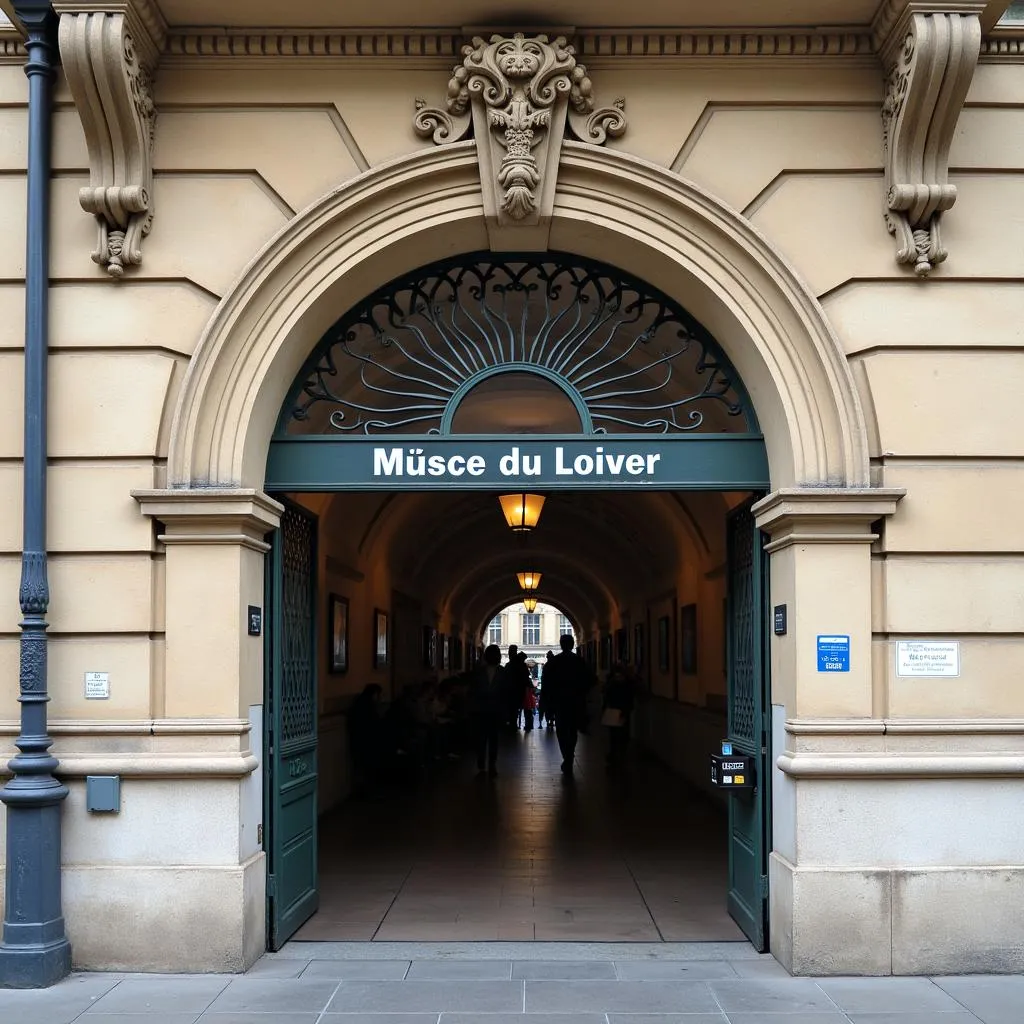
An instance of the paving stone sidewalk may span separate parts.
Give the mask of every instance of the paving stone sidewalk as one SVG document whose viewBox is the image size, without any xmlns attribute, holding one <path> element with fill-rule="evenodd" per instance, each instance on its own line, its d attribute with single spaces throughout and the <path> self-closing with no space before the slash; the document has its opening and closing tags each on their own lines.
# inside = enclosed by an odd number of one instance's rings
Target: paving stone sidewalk
<svg viewBox="0 0 1024 1024">
<path fill-rule="evenodd" d="M 744 943 L 629 945 L 605 944 L 520 944 L 292 943 L 279 953 L 265 956 L 245 976 L 193 975 L 76 974 L 48 991 L 0 991 L 0 1024 L 404 1024 L 979 1024 L 1022 1024 L 1024 1020 L 1024 976 L 979 976 L 924 978 L 791 978 L 771 956 L 760 956 Z"/>
</svg>

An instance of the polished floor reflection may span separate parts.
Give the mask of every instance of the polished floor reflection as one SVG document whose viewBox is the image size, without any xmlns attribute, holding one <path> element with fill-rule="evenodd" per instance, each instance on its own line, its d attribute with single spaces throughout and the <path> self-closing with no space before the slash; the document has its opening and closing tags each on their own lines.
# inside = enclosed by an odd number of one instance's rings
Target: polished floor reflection
<svg viewBox="0 0 1024 1024">
<path fill-rule="evenodd" d="M 632 759 L 624 778 L 609 778 L 605 771 L 600 741 L 580 740 L 575 781 L 567 782 L 559 772 L 560 759 L 553 730 L 508 735 L 501 752 L 498 779 L 476 777 L 473 762 L 438 762 L 430 777 L 409 790 L 351 802 L 321 821 L 320 910 L 296 935 L 295 940 L 478 940 L 689 941 L 744 940 L 726 911 L 726 831 L 724 814 L 663 768 L 644 759 Z"/>
</svg>

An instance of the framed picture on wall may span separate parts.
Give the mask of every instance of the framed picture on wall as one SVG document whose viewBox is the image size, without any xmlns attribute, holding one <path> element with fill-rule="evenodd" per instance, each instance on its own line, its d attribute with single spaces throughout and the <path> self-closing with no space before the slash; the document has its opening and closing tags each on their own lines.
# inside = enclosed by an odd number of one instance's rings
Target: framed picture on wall
<svg viewBox="0 0 1024 1024">
<path fill-rule="evenodd" d="M 427 626 L 423 626 L 423 667 L 427 669 L 432 669 L 436 668 L 436 631 L 433 627 Z"/>
<path fill-rule="evenodd" d="M 644 664 L 644 627 L 642 623 L 637 623 L 634 627 L 633 659 L 635 667 L 638 669 L 642 668 Z"/>
<path fill-rule="evenodd" d="M 616 647 L 615 660 L 624 664 L 629 663 L 629 636 L 627 628 L 619 628 L 616 633 Z"/>
<path fill-rule="evenodd" d="M 680 663 L 682 674 L 693 675 L 697 673 L 697 604 L 689 604 L 683 606 L 680 611 L 681 629 Z"/>
<path fill-rule="evenodd" d="M 389 661 L 388 612 L 378 609 L 374 609 L 374 668 L 387 667 Z"/>
<path fill-rule="evenodd" d="M 658 620 L 658 635 L 657 639 L 658 647 L 658 668 L 661 673 L 667 673 L 671 670 L 670 651 L 670 621 L 669 616 L 661 616 Z"/>
<path fill-rule="evenodd" d="M 335 594 L 329 594 L 329 628 L 328 633 L 331 645 L 330 649 L 329 668 L 331 673 L 345 673 L 348 668 L 348 626 L 349 604 L 347 599 Z"/>
</svg>

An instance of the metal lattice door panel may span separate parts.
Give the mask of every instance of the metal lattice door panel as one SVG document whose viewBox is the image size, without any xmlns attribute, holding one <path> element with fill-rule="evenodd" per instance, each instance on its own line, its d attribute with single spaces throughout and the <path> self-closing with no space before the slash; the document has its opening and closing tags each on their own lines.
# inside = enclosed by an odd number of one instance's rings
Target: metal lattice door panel
<svg viewBox="0 0 1024 1024">
<path fill-rule="evenodd" d="M 757 949 L 764 951 L 767 937 L 767 806 L 770 775 L 765 713 L 768 705 L 765 647 L 766 587 L 766 565 L 760 538 L 749 503 L 733 513 L 728 520 L 728 735 L 735 753 L 753 756 L 756 766 L 756 789 L 729 793 L 729 911 Z"/>
<path fill-rule="evenodd" d="M 270 947 L 276 950 L 318 909 L 317 862 L 316 571 L 316 519 L 300 507 L 288 504 L 268 557 L 268 564 L 267 751 L 267 818 L 269 830 L 268 931 Z"/>
</svg>

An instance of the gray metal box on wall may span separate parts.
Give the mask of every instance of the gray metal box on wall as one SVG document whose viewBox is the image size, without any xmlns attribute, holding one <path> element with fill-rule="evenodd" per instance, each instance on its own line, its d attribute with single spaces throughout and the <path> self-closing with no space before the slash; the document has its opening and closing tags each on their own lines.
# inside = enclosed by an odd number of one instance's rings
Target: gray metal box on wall
<svg viewBox="0 0 1024 1024">
<path fill-rule="evenodd" d="M 86 776 L 86 802 L 88 811 L 97 812 L 120 812 L 120 776 Z"/>
</svg>

